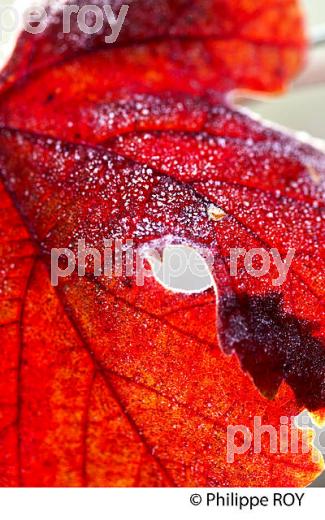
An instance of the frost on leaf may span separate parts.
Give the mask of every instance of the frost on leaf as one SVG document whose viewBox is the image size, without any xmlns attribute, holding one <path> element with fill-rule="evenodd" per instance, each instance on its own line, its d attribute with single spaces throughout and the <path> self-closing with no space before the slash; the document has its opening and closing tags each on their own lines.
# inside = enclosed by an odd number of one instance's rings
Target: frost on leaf
<svg viewBox="0 0 325 520">
<path fill-rule="evenodd" d="M 322 258 L 325 158 L 320 152 L 252 120 L 230 107 L 224 94 L 237 87 L 268 91 L 281 90 L 302 64 L 305 47 L 300 10 L 292 0 L 175 2 L 145 0 L 132 3 L 118 44 L 106 47 L 102 34 L 91 38 L 74 31 L 64 37 L 59 30 L 60 16 L 57 12 L 44 35 L 22 35 L 15 54 L 1 77 L 0 116 L 0 245 L 3 252 L 0 270 L 0 342 L 2 350 L 1 482 L 5 485 L 56 486 L 214 486 L 261 485 L 294 486 L 307 485 L 323 467 L 308 454 L 271 454 L 265 446 L 258 456 L 250 450 L 232 464 L 226 462 L 226 432 L 228 424 L 243 424 L 252 429 L 254 415 L 278 429 L 282 415 L 295 416 L 305 407 L 320 415 L 325 405 L 325 369 Z M 52 288 L 49 275 L 52 248 L 68 248 L 75 252 L 79 239 L 101 250 L 104 240 L 132 240 L 137 251 L 149 243 L 161 242 L 172 236 L 172 244 L 208 250 L 213 259 L 204 288 L 190 293 L 167 290 L 152 276 L 139 287 L 131 277 L 95 277 L 90 265 L 82 278 L 75 271 Z M 277 274 L 274 264 L 262 278 L 250 277 L 240 256 L 236 276 L 230 276 L 230 249 L 276 248 L 283 259 L 291 247 L 296 253 L 284 285 L 272 286 Z"/>
</svg>

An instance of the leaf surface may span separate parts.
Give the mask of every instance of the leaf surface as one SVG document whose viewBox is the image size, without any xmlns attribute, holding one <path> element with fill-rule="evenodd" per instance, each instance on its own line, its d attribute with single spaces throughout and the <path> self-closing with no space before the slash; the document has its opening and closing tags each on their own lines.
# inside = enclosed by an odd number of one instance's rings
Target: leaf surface
<svg viewBox="0 0 325 520">
<path fill-rule="evenodd" d="M 305 44 L 296 2 L 200 2 L 176 2 L 135 2 L 118 44 L 106 48 L 102 36 L 89 39 L 76 34 L 61 39 L 58 16 L 42 37 L 22 36 L 13 59 L 4 72 L 0 105 L 0 170 L 4 185 L 1 194 L 1 334 L 4 346 L 2 438 L 2 485 L 201 486 L 307 485 L 320 471 L 322 464 L 313 462 L 311 454 L 270 454 L 266 443 L 258 454 L 251 449 L 232 464 L 227 462 L 227 425 L 242 425 L 253 429 L 254 415 L 279 430 L 281 416 L 296 416 L 304 407 L 320 414 L 325 402 L 325 370 L 322 260 L 324 155 L 231 109 L 224 96 L 230 89 L 279 90 L 300 66 Z M 150 277 L 141 288 L 131 278 L 94 278 L 91 264 L 82 278 L 74 272 L 54 289 L 49 282 L 51 248 L 76 248 L 79 238 L 102 251 L 104 238 L 132 239 L 137 249 L 149 242 L 165 246 L 167 236 L 175 242 L 208 247 L 214 256 L 213 273 L 218 290 L 188 296 L 168 292 Z M 277 249 L 285 257 L 289 247 L 297 251 L 285 284 L 277 288 L 271 283 L 278 275 L 274 265 L 262 279 L 247 275 L 240 259 L 238 276 L 229 276 L 229 250 L 235 247 Z M 225 217 L 217 222 L 210 218 L 210 206 L 221 208 Z"/>
</svg>

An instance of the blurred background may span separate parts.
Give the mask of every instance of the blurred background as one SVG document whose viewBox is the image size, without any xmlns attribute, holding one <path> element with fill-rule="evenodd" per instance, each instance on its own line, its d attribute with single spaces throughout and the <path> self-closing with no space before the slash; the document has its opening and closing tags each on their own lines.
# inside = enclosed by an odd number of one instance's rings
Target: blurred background
<svg viewBox="0 0 325 520">
<path fill-rule="evenodd" d="M 239 100 L 251 108 L 265 118 L 295 130 L 306 132 L 317 138 L 325 139 L 325 0 L 302 0 L 302 4 L 306 14 L 309 34 L 311 41 L 311 47 L 309 55 L 307 67 L 303 73 L 296 81 L 287 94 L 276 99 L 264 99 L 263 101 L 251 102 L 246 103 L 246 100 Z M 325 143 L 319 143 L 319 145 L 325 147 Z"/>
</svg>

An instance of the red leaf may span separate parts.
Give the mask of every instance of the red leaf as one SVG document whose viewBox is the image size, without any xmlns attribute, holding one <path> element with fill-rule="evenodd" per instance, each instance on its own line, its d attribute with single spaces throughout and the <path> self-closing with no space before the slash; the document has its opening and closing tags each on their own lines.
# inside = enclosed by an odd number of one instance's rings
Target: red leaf
<svg viewBox="0 0 325 520">
<path fill-rule="evenodd" d="M 230 465 L 226 459 L 227 425 L 242 424 L 252 429 L 254 416 L 279 430 L 281 416 L 296 416 L 305 406 L 317 412 L 324 407 L 325 391 L 324 316 L 320 299 L 323 294 L 321 256 L 324 156 L 310 147 L 263 126 L 228 107 L 220 93 L 234 87 L 276 90 L 296 71 L 304 44 L 295 2 L 242 3 L 226 1 L 187 4 L 181 1 L 134 4 L 118 46 L 105 48 L 101 38 L 66 37 L 60 47 L 55 20 L 43 37 L 23 36 L 5 74 L 0 109 L 0 170 L 6 191 L 1 192 L 1 246 L 3 250 L 0 333 L 3 340 L 3 358 L 2 473 L 2 485 L 124 485 L 128 486 L 189 485 L 307 485 L 320 470 L 322 464 L 312 462 L 311 455 L 270 453 L 265 444 L 261 454 L 250 449 Z M 91 265 L 82 279 L 74 272 L 55 289 L 49 285 L 50 249 L 68 247 L 75 251 L 78 238 L 85 238 L 87 245 L 103 249 L 103 238 L 133 239 L 137 248 L 150 241 L 173 237 L 173 241 L 208 247 L 215 257 L 213 272 L 218 289 L 218 330 L 215 326 L 216 307 L 214 290 L 187 296 L 166 291 L 153 279 L 146 279 L 144 287 L 137 287 L 134 279 L 93 277 Z M 235 248 L 277 248 L 283 257 L 291 247 L 297 251 L 285 283 L 279 288 L 271 284 L 277 273 L 274 267 L 260 279 L 248 275 L 239 260 L 239 276 L 229 276 L 229 250 Z M 211 204 L 225 211 L 223 220 L 211 219 Z M 236 66 L 228 65 L 233 48 Z"/>
<path fill-rule="evenodd" d="M 300 8 L 295 0 L 210 0 L 198 1 L 139 0 L 131 3 L 117 43 L 108 45 L 104 38 L 112 32 L 107 23 L 100 34 L 88 36 L 81 32 L 75 14 L 71 18 L 71 33 L 62 35 L 63 21 L 59 11 L 48 8 L 48 16 L 51 20 L 46 31 L 38 35 L 23 34 L 19 40 L 15 55 L 4 72 L 2 89 L 27 75 L 47 69 L 48 78 L 61 76 L 59 93 L 65 91 L 66 95 L 73 96 L 73 103 L 96 82 L 96 98 L 111 95 L 121 87 L 127 92 L 172 90 L 202 93 L 208 89 L 225 92 L 237 88 L 264 91 L 280 91 L 302 66 L 306 44 Z M 121 0 L 114 0 L 111 4 L 116 13 L 120 11 Z M 91 4 L 102 6 L 104 0 L 92 0 Z M 78 0 L 77 5 L 90 5 L 87 0 Z M 86 55 L 93 50 L 91 61 Z M 39 91 L 35 100 L 41 101 Z M 72 89 L 71 81 L 76 85 Z"/>
</svg>

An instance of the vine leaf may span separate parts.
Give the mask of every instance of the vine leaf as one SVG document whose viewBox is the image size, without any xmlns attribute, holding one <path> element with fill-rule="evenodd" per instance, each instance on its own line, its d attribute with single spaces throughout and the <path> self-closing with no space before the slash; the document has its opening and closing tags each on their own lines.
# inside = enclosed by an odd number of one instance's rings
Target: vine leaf
<svg viewBox="0 0 325 520">
<path fill-rule="evenodd" d="M 311 482 L 323 467 L 309 454 L 270 453 L 265 444 L 261 453 L 254 453 L 254 446 L 232 463 L 227 462 L 227 426 L 242 425 L 253 430 L 255 416 L 279 430 L 282 416 L 294 416 L 306 407 L 321 417 L 325 399 L 324 378 L 325 371 L 322 261 L 324 156 L 320 152 L 231 109 L 225 95 L 235 88 L 270 91 L 281 90 L 303 63 L 305 44 L 298 6 L 292 1 L 237 2 L 227 1 L 188 2 L 146 1 L 132 2 L 125 26 L 116 45 L 103 45 L 105 33 L 89 38 L 72 25 L 72 34 L 62 36 L 60 12 L 53 14 L 46 33 L 36 36 L 22 34 L 10 63 L 2 73 L 0 105 L 1 246 L 0 337 L 3 362 L 1 368 L 1 485 L 56 486 L 232 486 L 251 485 L 302 486 Z M 74 271 L 54 288 L 50 283 L 52 248 L 77 248 L 79 238 L 102 252 L 104 238 L 132 239 L 135 250 L 150 242 L 163 249 L 166 239 L 209 249 L 214 259 L 212 270 L 217 289 L 188 295 L 169 292 L 150 277 L 140 287 L 132 277 L 95 277 L 90 263 L 83 278 Z M 272 284 L 279 274 L 274 263 L 261 279 L 249 276 L 240 257 L 236 276 L 230 276 L 229 251 L 236 248 L 261 248 L 286 256 L 289 247 L 296 252 L 284 284 Z"/>
</svg>

